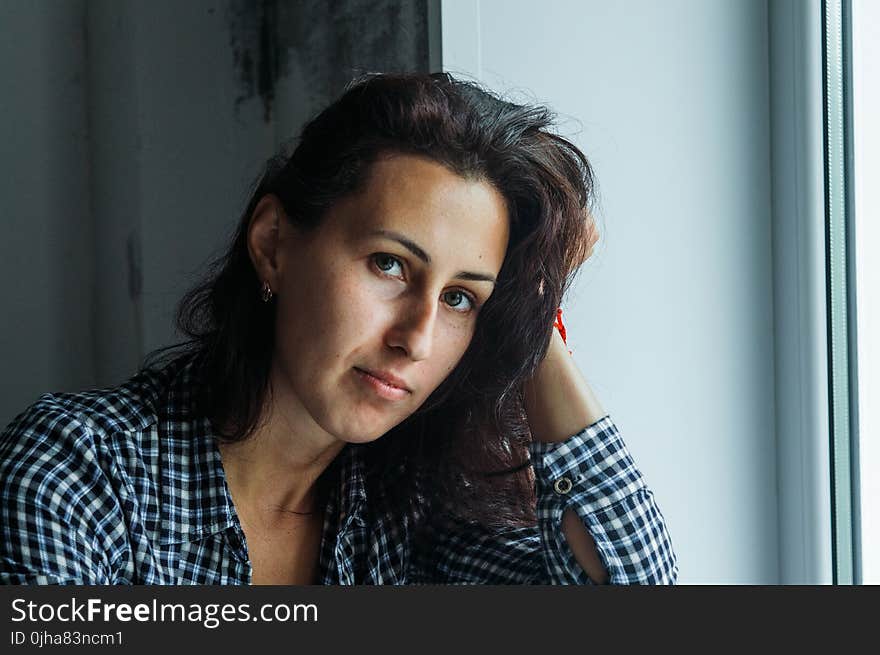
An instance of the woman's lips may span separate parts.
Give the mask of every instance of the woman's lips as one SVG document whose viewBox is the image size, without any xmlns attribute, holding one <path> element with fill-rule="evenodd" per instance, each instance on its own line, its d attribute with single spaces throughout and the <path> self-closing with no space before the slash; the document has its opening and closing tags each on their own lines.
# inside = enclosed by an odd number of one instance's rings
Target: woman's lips
<svg viewBox="0 0 880 655">
<path fill-rule="evenodd" d="M 359 368 L 354 369 L 360 379 L 378 395 L 383 398 L 389 400 L 400 400 L 407 397 L 410 393 L 408 390 L 391 384 Z"/>
</svg>

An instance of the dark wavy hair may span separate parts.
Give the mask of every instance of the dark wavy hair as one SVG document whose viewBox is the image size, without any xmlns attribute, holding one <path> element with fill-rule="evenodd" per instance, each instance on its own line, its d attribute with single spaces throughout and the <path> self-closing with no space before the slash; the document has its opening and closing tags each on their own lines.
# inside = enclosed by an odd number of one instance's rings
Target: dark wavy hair
<svg viewBox="0 0 880 655">
<path fill-rule="evenodd" d="M 535 489 L 527 449 L 531 437 L 522 402 L 522 383 L 534 372 L 546 353 L 556 310 L 588 248 L 587 226 L 594 198 L 593 172 L 584 154 L 569 141 L 549 131 L 555 117 L 547 107 L 511 103 L 471 82 L 459 80 L 447 74 L 369 74 L 353 80 L 341 96 L 305 126 L 295 148 L 270 159 L 247 205 L 228 251 L 214 262 L 207 277 L 184 296 L 178 308 L 177 325 L 190 339 L 179 346 L 198 356 L 196 406 L 216 426 L 224 426 L 222 438 L 231 441 L 247 438 L 259 426 L 274 345 L 274 304 L 259 301 L 260 284 L 248 254 L 246 239 L 250 218 L 258 201 L 267 194 L 277 195 L 291 221 L 306 230 L 315 227 L 334 203 L 363 189 L 372 163 L 386 153 L 416 154 L 431 158 L 465 179 L 490 182 L 505 198 L 510 222 L 509 244 L 495 290 L 479 314 L 473 340 L 458 365 L 415 413 L 379 439 L 365 445 L 368 482 L 375 486 L 375 501 L 396 504 L 401 510 L 430 507 L 432 517 L 507 527 L 534 524 Z"/>
</svg>

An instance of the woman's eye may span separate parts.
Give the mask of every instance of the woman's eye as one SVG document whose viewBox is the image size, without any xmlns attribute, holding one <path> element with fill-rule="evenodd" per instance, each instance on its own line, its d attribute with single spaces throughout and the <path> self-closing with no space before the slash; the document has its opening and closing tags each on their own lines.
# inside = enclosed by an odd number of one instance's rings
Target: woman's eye
<svg viewBox="0 0 880 655">
<path fill-rule="evenodd" d="M 473 298 L 468 294 L 457 290 L 455 291 L 450 291 L 443 294 L 445 302 L 454 310 L 464 313 L 472 311 L 475 308 L 476 304 Z"/>
<path fill-rule="evenodd" d="M 402 277 L 403 269 L 401 262 L 396 258 L 387 254 L 380 253 L 373 256 L 374 265 L 383 273 L 395 277 Z M 396 271 L 395 272 L 395 267 L 400 270 Z"/>
<path fill-rule="evenodd" d="M 473 311 L 478 307 L 475 299 L 471 294 L 461 290 L 452 290 L 442 293 L 442 300 L 454 311 L 465 314 Z M 404 272 L 403 263 L 395 256 L 384 253 L 377 253 L 371 257 L 373 264 L 382 275 L 404 280 Z"/>
</svg>

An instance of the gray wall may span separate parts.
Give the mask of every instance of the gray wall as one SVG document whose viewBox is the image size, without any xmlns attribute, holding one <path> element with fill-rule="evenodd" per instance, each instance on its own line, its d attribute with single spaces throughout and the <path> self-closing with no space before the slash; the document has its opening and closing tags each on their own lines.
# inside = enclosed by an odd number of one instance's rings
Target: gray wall
<svg viewBox="0 0 880 655">
<path fill-rule="evenodd" d="M 3 373 L 0 377 L 0 423 L 4 423 L 49 387 L 76 388 L 93 383 L 95 372 L 93 340 L 94 306 L 92 243 L 94 238 L 90 207 L 83 2 L 42 2 L 0 2 L 0 79 L 3 83 L 0 98 L 0 206 L 3 226 L 0 238 L 0 301 L 3 319 L 0 323 L 0 353 Z"/>
<path fill-rule="evenodd" d="M 625 2 L 558 0 L 537 6 L 528 0 L 452 0 L 443 3 L 443 68 L 469 73 L 516 99 L 546 102 L 560 113 L 562 131 L 584 149 L 594 166 L 600 183 L 602 238 L 566 304 L 574 357 L 617 424 L 666 517 L 680 563 L 682 583 L 776 583 L 779 577 L 774 418 L 774 372 L 767 4 L 762 0 L 629 0 Z"/>
<path fill-rule="evenodd" d="M 0 99 L 0 212 L 6 225 L 0 245 L 0 300 L 5 319 L 0 326 L 0 354 L 5 372 L 0 381 L 0 425 L 4 425 L 42 392 L 112 385 L 131 375 L 147 351 L 177 341 L 172 318 L 177 301 L 228 239 L 265 160 L 311 116 L 339 93 L 351 76 L 368 71 L 429 69 L 427 1 L 266 2 L 215 0 L 134 2 L 116 0 L 68 1 L 0 2 L 0 77 L 5 83 Z"/>
</svg>

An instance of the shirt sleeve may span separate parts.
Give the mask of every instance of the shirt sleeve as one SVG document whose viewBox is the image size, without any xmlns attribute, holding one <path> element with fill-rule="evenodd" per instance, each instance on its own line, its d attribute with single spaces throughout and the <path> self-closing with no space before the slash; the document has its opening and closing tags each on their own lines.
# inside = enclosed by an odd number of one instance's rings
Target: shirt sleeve
<svg viewBox="0 0 880 655">
<path fill-rule="evenodd" d="M 609 584 L 674 584 L 678 575 L 677 560 L 664 519 L 654 499 L 653 493 L 646 485 L 611 418 L 606 416 L 563 442 L 534 442 L 529 446 L 536 478 L 538 527 L 542 543 L 548 582 L 555 584 L 587 584 L 592 583 L 574 557 L 562 530 L 562 515 L 567 508 L 573 509 L 595 542 L 598 553 L 609 575 Z"/>
<path fill-rule="evenodd" d="M 562 531 L 562 518 L 566 508 L 572 508 L 594 540 L 600 558 L 609 574 L 609 584 L 674 584 L 678 574 L 676 558 L 664 519 L 611 418 L 607 416 L 562 442 L 532 442 L 530 450 L 536 480 L 537 526 L 493 531 L 469 524 L 452 531 L 430 533 L 428 554 L 418 559 L 416 582 L 455 584 L 594 584 L 575 558 Z"/>
<path fill-rule="evenodd" d="M 110 533 L 120 516 L 105 477 L 99 465 L 91 433 L 72 415 L 46 395 L 13 421 L 0 435 L 0 584 L 109 584 L 109 545 L 115 536 Z"/>
</svg>

